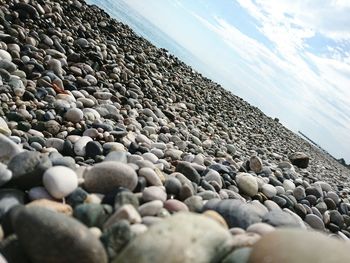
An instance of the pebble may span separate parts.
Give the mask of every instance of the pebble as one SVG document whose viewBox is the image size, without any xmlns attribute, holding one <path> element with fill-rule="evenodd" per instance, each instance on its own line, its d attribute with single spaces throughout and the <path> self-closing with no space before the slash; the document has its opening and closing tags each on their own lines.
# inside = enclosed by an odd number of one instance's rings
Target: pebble
<svg viewBox="0 0 350 263">
<path fill-rule="evenodd" d="M 86 146 L 88 142 L 92 141 L 93 140 L 89 137 L 87 136 L 83 136 L 77 140 L 74 144 L 74 153 L 79 156 L 85 156 L 86 154 Z"/>
<path fill-rule="evenodd" d="M 147 167 L 143 167 L 138 171 L 138 175 L 145 178 L 148 184 L 148 185 L 153 186 L 163 186 L 163 184 L 160 179 L 156 172 L 151 168 Z"/>
<path fill-rule="evenodd" d="M 121 220 L 126 220 L 132 224 L 137 223 L 141 223 L 142 220 L 140 215 L 136 209 L 135 208 L 135 207 L 129 204 L 126 204 L 121 207 L 113 214 L 112 214 L 104 224 L 104 229 L 107 229 L 117 222 Z"/>
<path fill-rule="evenodd" d="M 98 204 L 90 203 L 91 204 L 83 203 L 85 204 L 80 204 L 75 207 L 74 210 L 73 216 L 81 222 L 88 227 L 97 227 L 101 229 L 102 229 L 104 224 L 110 215 L 112 211 L 112 208 L 107 205 Z"/>
<path fill-rule="evenodd" d="M 289 156 L 289 158 L 293 165 L 295 165 L 300 168 L 307 168 L 309 163 L 310 158 L 303 152 L 295 152 Z"/>
<path fill-rule="evenodd" d="M 263 262 L 278 263 L 283 262 L 287 263 L 306 262 L 316 262 L 320 263 L 335 262 L 347 262 L 350 260 L 350 256 L 348 252 L 349 246 L 347 243 L 328 237 L 321 233 L 291 229 L 277 230 L 265 235 L 254 245 L 248 263 L 259 263 Z"/>
<path fill-rule="evenodd" d="M 22 247 L 32 262 L 73 262 L 102 263 L 107 262 L 107 255 L 101 243 L 84 225 L 69 217 L 40 207 L 28 207 L 16 209 L 12 222 L 15 232 Z"/>
<path fill-rule="evenodd" d="M 262 193 L 268 198 L 273 198 L 277 193 L 277 192 L 276 188 L 272 185 L 268 184 L 264 184 L 262 187 Z"/>
<path fill-rule="evenodd" d="M 74 122 L 72 123 L 77 123 L 83 120 L 84 114 L 83 116 L 83 111 L 77 108 L 71 108 L 73 109 L 69 109 L 65 114 L 65 118 L 69 121 Z"/>
<path fill-rule="evenodd" d="M 14 189 L 0 189 L 0 219 L 2 219 L 5 214 L 13 207 L 17 205 L 24 204 L 24 192 Z"/>
<path fill-rule="evenodd" d="M 137 262 L 141 263 L 146 262 L 168 262 L 170 258 L 172 262 L 218 262 L 223 259 L 226 254 L 230 251 L 231 235 L 215 221 L 204 216 L 188 213 L 178 213 L 154 225 L 145 233 L 138 236 L 126 246 L 113 262 Z M 157 241 L 162 239 L 162 243 Z M 157 235 L 157 239 L 153 238 Z"/>
<path fill-rule="evenodd" d="M 263 167 L 262 160 L 258 157 L 256 156 L 252 156 L 249 161 L 249 166 L 251 170 L 257 174 L 261 172 Z"/>
<path fill-rule="evenodd" d="M 2 163 L 0 163 L 0 186 L 4 185 L 5 184 L 11 180 L 12 178 L 12 171 L 8 169 L 6 165 Z"/>
<path fill-rule="evenodd" d="M 10 136 L 11 135 L 11 131 L 8 126 L 5 120 L 1 117 L 0 118 L 0 133 L 6 136 Z"/>
<path fill-rule="evenodd" d="M 170 212 L 188 211 L 189 211 L 187 205 L 180 201 L 175 199 L 169 199 L 164 202 L 164 208 L 165 208 Z"/>
<path fill-rule="evenodd" d="M 262 236 L 273 231 L 275 231 L 275 228 L 272 226 L 268 224 L 264 223 L 256 223 L 249 226 L 246 231 L 258 234 Z"/>
<path fill-rule="evenodd" d="M 73 210 L 71 206 L 66 204 L 61 203 L 54 201 L 46 199 L 39 199 L 31 202 L 26 205 L 28 207 L 40 207 L 54 211 L 60 213 L 70 216 L 73 214 Z"/>
<path fill-rule="evenodd" d="M 48 156 L 37 152 L 24 151 L 14 156 L 11 160 L 8 165 L 8 169 L 12 171 L 13 176 L 11 181 L 18 185 L 24 189 L 29 189 L 34 186 L 38 186 L 42 184 L 42 180 L 43 174 L 46 170 L 52 166 L 52 164 Z"/>
<path fill-rule="evenodd" d="M 135 171 L 131 167 L 124 163 L 107 161 L 94 165 L 91 169 L 87 169 L 84 174 L 84 187 L 87 191 L 95 193 L 101 193 L 105 194 L 109 192 L 118 187 L 124 187 L 132 191 L 134 190 L 137 184 L 137 175 Z"/>
<path fill-rule="evenodd" d="M 1 147 L 0 156 L 0 161 L 5 164 L 7 164 L 11 159 L 22 151 L 22 150 L 19 145 L 16 144 L 10 139 L 4 135 L 2 134 L 0 134 L 0 149 Z"/>
<path fill-rule="evenodd" d="M 76 189 L 78 185 L 78 179 L 76 173 L 71 169 L 67 167 L 63 166 L 55 166 L 46 170 L 43 176 L 43 183 L 48 192 L 55 198 L 60 199 L 66 197 Z"/>
<path fill-rule="evenodd" d="M 236 178 L 237 184 L 240 190 L 245 194 L 252 196 L 256 195 L 258 192 L 258 184 L 256 178 L 250 174 L 246 173 L 241 173 L 236 176 Z"/>
<path fill-rule="evenodd" d="M 165 202 L 167 198 L 166 192 L 164 191 L 162 187 L 156 186 L 151 186 L 146 188 L 145 188 L 143 192 L 142 193 L 142 199 L 146 202 L 155 200 L 159 200 L 163 202 Z"/>
<path fill-rule="evenodd" d="M 313 228 L 319 230 L 324 230 L 325 226 L 321 218 L 320 219 L 317 215 L 311 214 L 307 214 L 304 220 L 307 223 Z"/>
<path fill-rule="evenodd" d="M 152 201 L 145 203 L 140 206 L 139 206 L 138 210 L 140 214 L 142 217 L 147 216 L 155 216 L 160 212 L 163 207 L 163 202 L 159 200 L 156 200 Z"/>
</svg>

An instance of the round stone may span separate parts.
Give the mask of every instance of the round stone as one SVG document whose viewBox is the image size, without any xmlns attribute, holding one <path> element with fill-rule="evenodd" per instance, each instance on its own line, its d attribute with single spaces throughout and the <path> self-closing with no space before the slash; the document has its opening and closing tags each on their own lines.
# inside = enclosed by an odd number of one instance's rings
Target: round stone
<svg viewBox="0 0 350 263">
<path fill-rule="evenodd" d="M 10 53 L 2 49 L 0 49 L 0 60 L 5 60 L 12 61 L 12 57 Z"/>
<path fill-rule="evenodd" d="M 222 187 L 222 182 L 220 174 L 216 171 L 212 169 L 209 169 L 205 175 L 204 178 L 207 182 L 211 182 L 212 181 L 216 182 L 219 186 L 221 189 Z"/>
<path fill-rule="evenodd" d="M 118 187 L 124 187 L 132 191 L 134 190 L 137 184 L 137 175 L 135 171 L 128 165 L 123 163 L 117 162 L 108 161 L 106 162 L 98 163 L 91 168 L 86 170 L 84 174 L 84 186 L 87 191 L 94 193 L 100 193 L 105 194 L 110 192 Z"/>
<path fill-rule="evenodd" d="M 103 149 L 101 145 L 98 141 L 89 141 L 86 145 L 85 150 L 87 158 L 88 157 L 94 158 L 99 155 L 102 155 L 103 153 Z"/>
<path fill-rule="evenodd" d="M 14 189 L 1 189 L 0 192 L 0 221 L 5 214 L 8 211 L 14 206 L 24 204 L 24 192 Z"/>
<path fill-rule="evenodd" d="M 293 196 L 297 199 L 295 200 L 299 201 L 305 198 L 306 197 L 305 190 L 302 186 L 300 186 L 296 187 L 293 191 Z"/>
<path fill-rule="evenodd" d="M 319 230 L 324 230 L 325 226 L 321 218 L 316 215 L 312 214 L 307 214 L 304 220 L 307 223 L 313 228 Z"/>
<path fill-rule="evenodd" d="M 256 173 L 260 173 L 262 171 L 263 165 L 262 160 L 258 157 L 256 156 L 252 156 L 249 161 L 249 166 L 252 171 Z"/>
<path fill-rule="evenodd" d="M 1 148 L 0 155 L 0 162 L 7 164 L 13 157 L 22 151 L 22 150 L 19 145 L 18 145 L 15 143 L 10 139 L 4 135 L 0 133 L 0 150 Z"/>
<path fill-rule="evenodd" d="M 144 177 L 149 185 L 154 186 L 161 186 L 163 185 L 159 177 L 155 171 L 151 168 L 147 167 L 142 167 L 138 172 L 139 176 Z"/>
<path fill-rule="evenodd" d="M 83 136 L 75 142 L 74 147 L 74 153 L 79 156 L 85 156 L 86 154 L 86 146 L 88 142 L 89 142 L 93 140 L 89 137 L 87 136 Z"/>
<path fill-rule="evenodd" d="M 145 188 L 142 194 L 142 199 L 146 202 L 155 200 L 159 200 L 163 202 L 167 199 L 167 197 L 166 193 L 163 189 L 162 187 L 156 186 L 152 186 Z"/>
<path fill-rule="evenodd" d="M 48 156 L 40 153 L 36 152 L 25 151 L 25 152 L 20 153 L 13 157 L 8 165 L 8 169 L 12 171 L 13 176 L 11 181 L 12 181 L 24 189 L 29 189 L 34 186 L 38 186 L 42 184 L 42 178 L 43 174 L 46 170 L 52 166 L 52 164 Z"/>
<path fill-rule="evenodd" d="M 83 113 L 83 111 L 77 108 L 71 108 L 66 112 L 65 117 L 67 120 L 72 122 L 75 123 L 82 121 L 84 116 Z"/>
<path fill-rule="evenodd" d="M 160 212 L 163 207 L 163 202 L 159 200 L 155 200 L 142 204 L 138 209 L 138 210 L 141 216 L 155 216 Z"/>
<path fill-rule="evenodd" d="M 6 165 L 2 164 L 4 163 L 0 163 L 0 186 L 4 185 L 5 184 L 9 181 L 11 180 L 12 176 L 12 171 L 11 171 L 8 169 L 7 169 Z"/>
<path fill-rule="evenodd" d="M 264 223 L 256 223 L 249 226 L 246 231 L 249 232 L 255 233 L 260 235 L 264 235 L 273 231 L 275 231 L 275 228 L 272 226 L 268 224 Z"/>
<path fill-rule="evenodd" d="M 78 179 L 76 173 L 71 169 L 67 167 L 63 166 L 54 166 L 45 171 L 43 178 L 43 183 L 45 187 L 50 194 L 57 199 L 61 199 L 61 198 L 65 197 L 71 193 L 77 188 L 78 184 Z"/>
<path fill-rule="evenodd" d="M 189 207 L 188 209 L 187 205 L 180 201 L 175 199 L 169 199 L 164 202 L 164 208 L 165 208 L 170 212 L 188 211 L 189 211 Z"/>
<path fill-rule="evenodd" d="M 313 231 L 302 231 L 294 229 L 285 229 L 283 230 L 277 230 L 268 234 L 263 236 L 254 246 L 248 262 L 251 263 L 259 263 L 263 262 L 276 263 L 284 262 L 285 263 L 308 262 L 350 262 L 349 247 L 348 243 L 332 238 L 326 236 L 326 235 Z"/>
<path fill-rule="evenodd" d="M 75 262 L 98 263 L 107 263 L 107 256 L 103 247 L 99 240 L 90 232 L 88 228 L 76 220 L 68 216 L 39 207 L 28 207 L 24 208 L 18 208 L 13 215 L 12 222 L 15 232 L 22 247 L 28 256 L 31 262 L 36 262 L 40 263 L 49 262 L 55 263 L 62 262 Z"/>
<path fill-rule="evenodd" d="M 295 188 L 295 184 L 290 180 L 284 180 L 283 182 L 283 186 L 285 190 L 286 191 L 291 190 L 292 192 Z"/>
<path fill-rule="evenodd" d="M 11 135 L 11 131 L 8 126 L 5 120 L 1 117 L 0 118 L 0 133 L 6 135 L 4 136 L 9 136 Z"/>
<path fill-rule="evenodd" d="M 275 196 L 277 193 L 277 192 L 276 188 L 272 185 L 268 184 L 264 184 L 262 187 L 262 192 L 267 198 L 271 198 Z"/>
<path fill-rule="evenodd" d="M 256 179 L 253 175 L 246 173 L 239 173 L 241 174 L 237 174 L 236 179 L 237 184 L 240 190 L 245 194 L 252 196 L 256 195 L 258 192 L 258 183 Z"/>
<path fill-rule="evenodd" d="M 196 262 L 220 262 L 223 258 L 231 249 L 231 236 L 229 232 L 219 224 L 213 220 L 204 216 L 186 212 L 188 213 L 183 212 L 167 218 L 158 223 L 153 225 L 148 231 L 138 236 L 125 247 L 112 263 L 136 262 L 140 263 L 153 262 L 169 262 L 169 259 L 174 262 L 181 262 L 185 263 Z"/>
</svg>

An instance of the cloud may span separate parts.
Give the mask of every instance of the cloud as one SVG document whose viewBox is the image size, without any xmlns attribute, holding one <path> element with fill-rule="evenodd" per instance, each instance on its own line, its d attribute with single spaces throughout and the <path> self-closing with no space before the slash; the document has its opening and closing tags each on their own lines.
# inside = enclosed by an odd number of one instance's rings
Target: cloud
<svg viewBox="0 0 350 263">
<path fill-rule="evenodd" d="M 330 1 L 326 0 L 322 3 L 314 1 L 278 0 L 236 0 L 251 16 L 260 32 L 273 43 L 272 47 L 264 45 L 262 41 L 248 36 L 247 32 L 242 32 L 239 28 L 228 22 L 227 18 L 215 16 L 204 17 L 192 12 L 194 17 L 210 30 L 218 35 L 226 44 L 232 50 L 240 57 L 242 65 L 248 68 L 250 76 L 256 80 L 254 81 L 245 78 L 246 82 L 275 100 L 280 110 L 288 113 L 282 113 L 286 120 L 289 127 L 309 130 L 312 137 L 329 147 L 337 155 L 346 155 L 350 160 L 350 154 L 344 145 L 344 142 L 350 143 L 350 136 L 347 132 L 350 128 L 350 59 L 347 42 L 350 38 L 350 31 L 341 23 L 350 24 L 346 11 L 350 11 L 350 5 L 343 1 Z M 327 42 L 325 52 L 313 53 L 307 41 L 321 34 L 332 41 Z M 334 145 L 334 141 L 340 144 L 338 146 Z M 329 47 L 329 43 L 335 44 Z"/>
</svg>

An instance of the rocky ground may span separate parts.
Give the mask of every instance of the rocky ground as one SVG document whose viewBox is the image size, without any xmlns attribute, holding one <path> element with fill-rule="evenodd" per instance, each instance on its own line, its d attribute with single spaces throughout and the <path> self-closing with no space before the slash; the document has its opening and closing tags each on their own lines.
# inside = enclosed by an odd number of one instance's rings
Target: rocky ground
<svg viewBox="0 0 350 263">
<path fill-rule="evenodd" d="M 349 170 L 255 108 L 187 66 L 165 50 L 157 48 L 95 6 L 89 6 L 78 0 L 45 1 L 41 0 L 0 0 L 0 213 L 0 262 L 156 262 L 345 262 L 349 261 L 350 235 Z"/>
</svg>

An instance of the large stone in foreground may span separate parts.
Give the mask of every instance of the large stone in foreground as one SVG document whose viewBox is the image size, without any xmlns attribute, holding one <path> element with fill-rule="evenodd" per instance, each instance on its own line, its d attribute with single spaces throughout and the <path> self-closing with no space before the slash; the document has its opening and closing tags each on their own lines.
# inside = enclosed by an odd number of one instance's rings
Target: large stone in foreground
<svg viewBox="0 0 350 263">
<path fill-rule="evenodd" d="M 103 263 L 107 262 L 107 255 L 101 243 L 83 224 L 72 218 L 49 210 L 44 208 L 34 207 L 24 207 L 14 211 L 12 222 L 20 243 L 26 253 L 32 262 L 39 263 L 69 263 L 73 262 L 96 263 Z"/>
<path fill-rule="evenodd" d="M 195 262 L 199 263 L 212 262 L 219 262 L 230 252 L 231 242 L 232 241 L 230 233 L 213 220 L 201 215 L 190 213 L 178 213 L 153 226 L 146 232 L 138 237 L 129 244 L 113 262 L 117 263 L 131 262 L 146 263 L 150 262 L 155 263 L 161 263 L 165 262 L 172 263 L 190 263 Z"/>
<path fill-rule="evenodd" d="M 277 230 L 263 236 L 254 246 L 248 263 L 299 263 L 303 262 L 312 263 L 325 263 L 350 262 L 350 256 L 349 252 L 350 246 L 350 242 L 344 242 L 317 232 L 295 230 L 289 229 L 282 230 Z"/>
<path fill-rule="evenodd" d="M 84 177 L 84 186 L 87 191 L 95 193 L 100 193 L 105 194 L 110 192 L 118 187 L 124 187 L 132 191 L 134 190 L 137 184 L 137 175 L 135 171 L 129 165 L 119 162 L 106 161 L 95 165 L 90 169 L 85 172 Z"/>
</svg>

